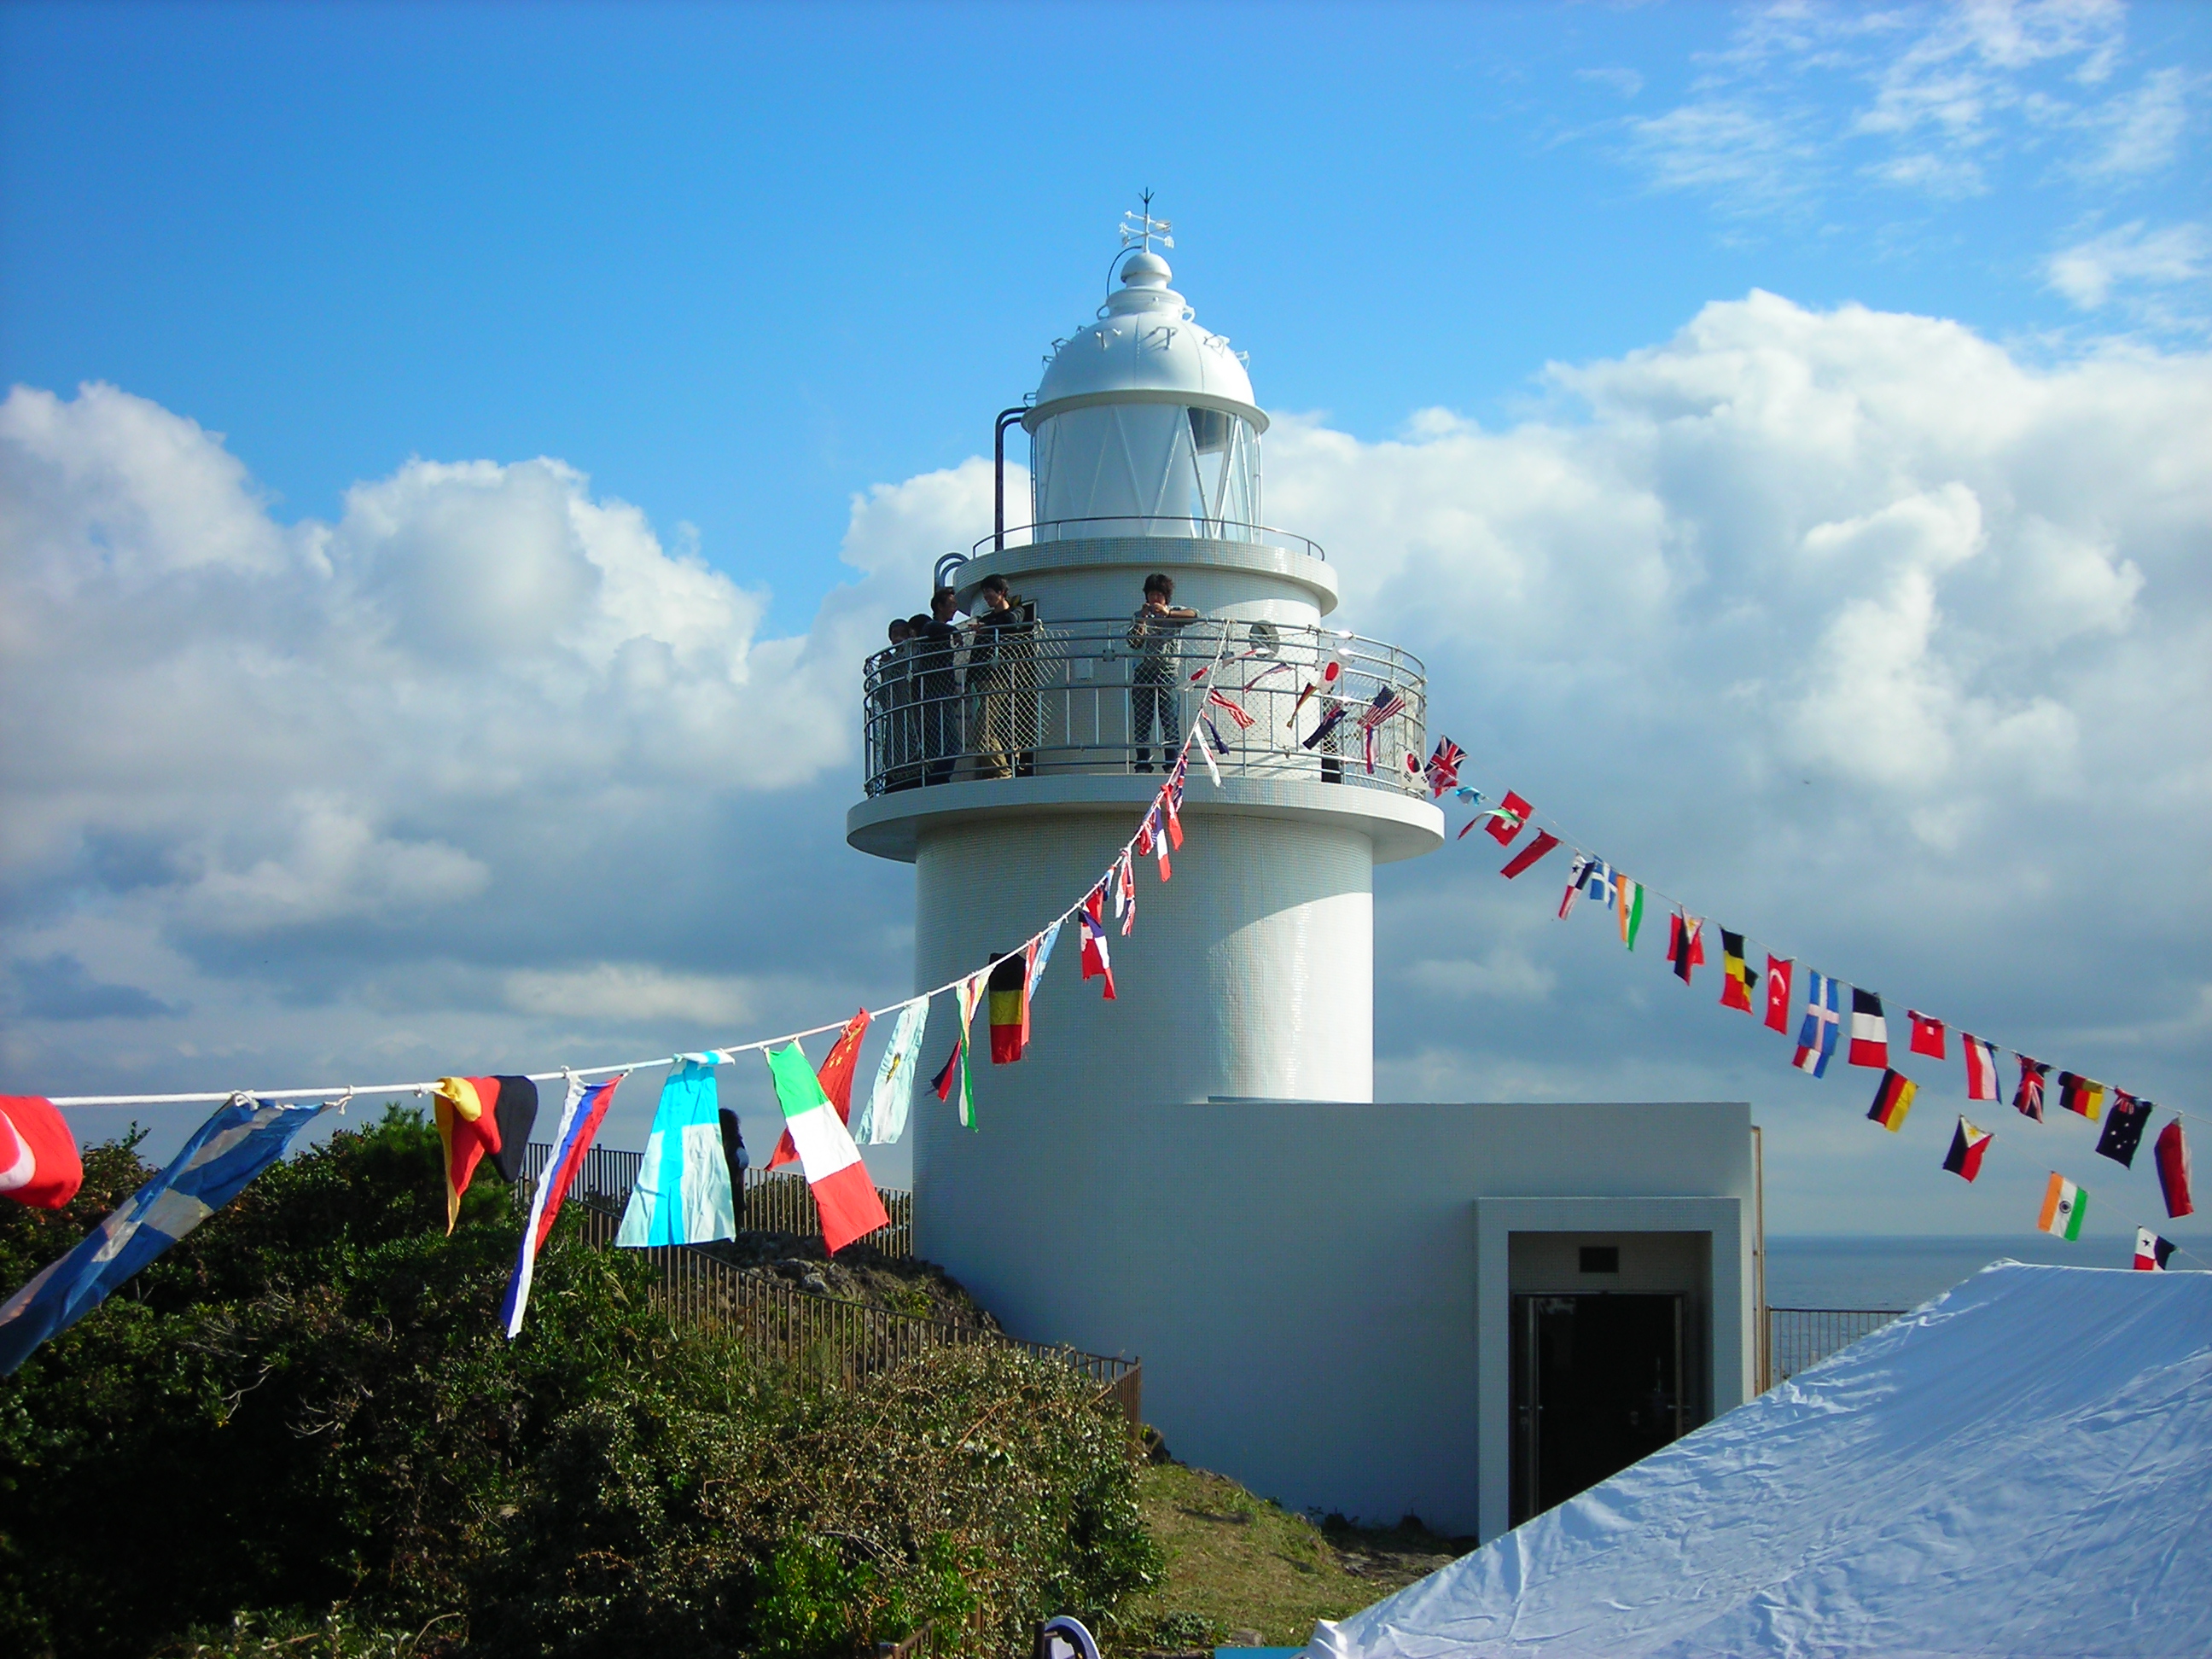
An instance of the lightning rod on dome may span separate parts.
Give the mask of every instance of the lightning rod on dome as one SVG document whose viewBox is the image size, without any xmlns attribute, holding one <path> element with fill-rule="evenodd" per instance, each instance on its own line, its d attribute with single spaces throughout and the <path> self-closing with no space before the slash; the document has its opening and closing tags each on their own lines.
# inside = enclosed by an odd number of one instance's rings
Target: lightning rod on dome
<svg viewBox="0 0 2212 1659">
<path fill-rule="evenodd" d="M 1163 247 L 1172 248 L 1176 246 L 1171 235 L 1172 222 L 1152 217 L 1149 209 L 1155 194 L 1148 188 L 1141 193 L 1141 210 L 1125 211 L 1120 228 L 1120 235 L 1123 250 L 1140 243 L 1145 252 L 1150 252 L 1155 237 Z"/>
</svg>

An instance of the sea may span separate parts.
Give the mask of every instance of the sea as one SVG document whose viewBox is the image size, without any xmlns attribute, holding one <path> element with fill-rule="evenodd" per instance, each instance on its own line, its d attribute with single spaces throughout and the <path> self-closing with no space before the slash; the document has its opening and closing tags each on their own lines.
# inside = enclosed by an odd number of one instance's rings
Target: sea
<svg viewBox="0 0 2212 1659">
<path fill-rule="evenodd" d="M 1773 1307 L 1910 1310 L 1936 1297 L 1997 1261 L 2126 1269 L 2132 1266 L 2133 1234 L 2091 1236 L 2073 1243 L 2038 1234 L 1990 1236 L 1769 1236 L 1766 1300 Z"/>
</svg>

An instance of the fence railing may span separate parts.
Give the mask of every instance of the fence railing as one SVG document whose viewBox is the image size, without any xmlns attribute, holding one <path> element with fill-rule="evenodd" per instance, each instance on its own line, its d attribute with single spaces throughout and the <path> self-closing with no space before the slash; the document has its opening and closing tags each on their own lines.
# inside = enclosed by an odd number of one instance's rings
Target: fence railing
<svg viewBox="0 0 2212 1659">
<path fill-rule="evenodd" d="M 808 1184 L 798 1173 L 748 1169 L 744 1173 L 744 1203 L 741 1223 L 744 1230 L 806 1235 L 822 1232 L 819 1214 Z M 569 1197 L 620 1211 L 635 1185 L 643 1155 L 638 1152 L 594 1146 L 585 1153 Z M 866 1237 L 864 1243 L 890 1256 L 912 1256 L 912 1194 L 905 1189 L 877 1188 L 890 1218 L 890 1225 Z M 524 1178 L 533 1185 L 542 1175 L 551 1152 L 550 1144 L 532 1142 L 526 1148 Z"/>
<path fill-rule="evenodd" d="M 1771 1307 L 1766 1310 L 1769 1341 L 1770 1387 L 1809 1367 L 1899 1317 L 1904 1310 L 1831 1309 Z"/>
<path fill-rule="evenodd" d="M 890 647 L 868 659 L 864 685 L 866 790 L 871 794 L 980 778 L 1132 773 L 1164 766 L 1194 720 L 1208 720 L 1224 773 L 1248 778 L 1311 780 L 1427 795 L 1418 765 L 1425 756 L 1425 677 L 1419 659 L 1390 645 L 1318 628 L 1209 617 L 1132 646 L 1130 618 L 1038 620 L 961 633 L 957 646 L 921 639 Z M 1225 659 L 1212 685 L 1237 710 L 1213 704 L 1194 680 L 1219 654 Z M 1359 722 L 1379 693 L 1390 710 L 1369 730 Z M 1309 693 L 1333 663 L 1339 669 L 1333 688 Z"/>
<path fill-rule="evenodd" d="M 971 544 L 970 555 L 977 557 L 1005 549 L 1057 541 L 1131 538 L 1210 540 L 1280 546 L 1326 562 L 1325 549 L 1312 538 L 1274 527 L 1224 517 L 1126 514 L 1060 519 L 1015 526 L 979 538 Z"/>
</svg>

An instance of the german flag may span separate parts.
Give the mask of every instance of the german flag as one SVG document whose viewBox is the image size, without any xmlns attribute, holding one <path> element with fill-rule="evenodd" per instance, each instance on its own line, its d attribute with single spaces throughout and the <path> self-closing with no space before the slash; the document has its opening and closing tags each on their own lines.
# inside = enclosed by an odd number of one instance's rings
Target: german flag
<svg viewBox="0 0 2212 1659">
<path fill-rule="evenodd" d="M 1917 1083 L 1891 1069 L 1886 1068 L 1868 1115 L 1869 1118 L 1893 1133 L 1899 1129 L 1917 1091 Z"/>
<path fill-rule="evenodd" d="M 2062 1071 L 2059 1079 L 2062 1107 L 2094 1122 L 2100 1119 L 2105 1091 L 2103 1085 L 2073 1073 Z"/>
<path fill-rule="evenodd" d="M 1013 1063 L 1022 1059 L 1030 1035 L 1030 1010 L 1027 986 L 1027 951 L 995 954 L 988 982 L 992 1063 Z"/>
</svg>

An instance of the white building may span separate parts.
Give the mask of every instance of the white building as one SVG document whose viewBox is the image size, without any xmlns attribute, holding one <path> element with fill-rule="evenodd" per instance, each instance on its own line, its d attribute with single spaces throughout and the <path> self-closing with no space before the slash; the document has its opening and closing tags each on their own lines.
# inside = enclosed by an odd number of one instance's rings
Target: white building
<svg viewBox="0 0 2212 1659">
<path fill-rule="evenodd" d="M 932 1102 L 915 1122 L 915 1242 L 1022 1336 L 1143 1357 L 1146 1413 L 1179 1457 L 1228 1473 L 1290 1505 L 1491 1535 L 1748 1395 L 1752 1381 L 1755 1162 L 1748 1108 L 1738 1103 L 1606 1106 L 1374 1103 L 1372 868 L 1440 847 L 1444 822 L 1407 762 L 1425 753 L 1425 679 L 1410 654 L 1328 627 L 1338 584 L 1322 548 L 1262 525 L 1261 412 L 1239 354 L 1198 324 L 1146 235 L 1094 319 L 1060 342 L 1019 421 L 1031 437 L 1031 525 L 985 538 L 951 579 L 972 613 L 987 576 L 1003 576 L 1028 620 L 964 665 L 888 653 L 870 668 L 867 799 L 848 815 L 851 845 L 917 866 L 916 982 L 933 986 L 1021 940 L 1100 876 L 1160 784 L 1152 766 L 1206 709 L 1192 678 L 1218 656 L 1233 659 L 1217 678 L 1253 722 L 1213 713 L 1227 751 L 1218 787 L 1194 764 L 1170 884 L 1141 865 L 1134 933 L 1112 932 L 1118 999 L 1079 980 L 1072 928 L 1037 995 L 1035 1044 L 1018 1065 L 978 1066 L 974 1130 Z M 1160 572 L 1199 615 L 1164 655 L 1130 641 L 1145 577 Z M 1352 719 L 1317 736 L 1330 696 L 1300 695 L 1335 665 L 1335 696 L 1362 707 L 1388 690 L 1404 699 L 1367 746 Z M 951 1044 L 951 1017 L 939 1012 L 925 1053 L 933 1068 Z"/>
</svg>

